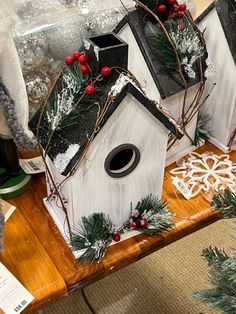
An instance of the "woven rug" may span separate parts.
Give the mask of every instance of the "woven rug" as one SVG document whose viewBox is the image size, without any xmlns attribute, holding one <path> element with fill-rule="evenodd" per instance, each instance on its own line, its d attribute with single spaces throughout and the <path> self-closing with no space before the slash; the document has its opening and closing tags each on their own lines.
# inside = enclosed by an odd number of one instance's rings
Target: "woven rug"
<svg viewBox="0 0 236 314">
<path fill-rule="evenodd" d="M 202 249 L 210 245 L 225 249 L 228 253 L 232 252 L 236 240 L 231 236 L 236 234 L 236 227 L 232 224 L 233 220 L 217 222 L 160 250 L 129 266 L 85 288 L 85 293 L 94 310 L 98 314 L 163 314 L 205 314 L 212 313 L 208 307 L 200 302 L 192 299 L 190 294 L 194 291 L 198 291 L 209 287 L 207 266 L 201 257 Z M 80 291 L 75 291 L 64 299 L 39 312 L 43 314 L 87 314 L 91 313 L 83 299 Z"/>
</svg>

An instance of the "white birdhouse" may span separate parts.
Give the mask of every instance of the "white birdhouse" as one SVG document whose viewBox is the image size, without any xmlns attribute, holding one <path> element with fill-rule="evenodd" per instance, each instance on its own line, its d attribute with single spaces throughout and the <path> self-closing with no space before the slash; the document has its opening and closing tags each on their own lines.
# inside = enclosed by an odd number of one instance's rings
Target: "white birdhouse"
<svg viewBox="0 0 236 314">
<path fill-rule="evenodd" d="M 211 96 L 207 100 L 204 108 L 212 117 L 211 125 L 212 133 L 211 142 L 223 151 L 227 152 L 231 149 L 236 149 L 236 65 L 236 7 L 236 2 L 233 0 L 217 0 L 202 14 L 197 21 L 200 28 L 203 30 L 205 29 L 204 35 L 210 58 L 215 68 L 216 73 L 215 77 L 209 78 L 206 83 L 205 94 L 206 96 L 210 91 L 214 83 L 216 83 L 216 87 L 212 91 Z"/>
<path fill-rule="evenodd" d="M 149 98 L 155 100 L 164 108 L 169 111 L 176 121 L 182 120 L 183 111 L 182 111 L 184 95 L 184 88 L 178 72 L 168 72 L 158 56 L 158 48 L 155 47 L 155 35 L 160 28 L 154 23 L 153 18 L 150 21 L 147 16 L 147 12 L 143 12 L 138 10 L 133 10 L 127 14 L 125 18 L 118 24 L 114 31 L 124 40 L 129 43 L 129 49 L 128 68 L 134 74 L 144 87 Z M 186 126 L 186 131 L 189 137 L 185 136 L 167 151 L 167 165 L 175 161 L 180 157 L 197 148 L 189 138 L 194 139 L 198 113 L 197 110 Z M 184 112 L 188 118 L 191 111 L 191 104 L 199 86 L 200 77 L 198 65 L 195 64 L 196 70 L 196 77 L 188 80 L 188 90 Z M 150 2 L 145 0 L 145 5 Z"/>
<path fill-rule="evenodd" d="M 95 212 L 102 212 L 110 216 L 115 225 L 119 225 L 125 222 L 130 216 L 130 203 L 135 204 L 144 197 L 152 193 L 161 199 L 168 138 L 170 132 L 179 138 L 183 136 L 182 132 L 172 119 L 156 106 L 156 103 L 147 98 L 132 80 L 123 71 L 119 76 L 115 70 L 112 75 L 106 79 L 105 83 L 100 86 L 102 90 L 101 99 L 107 99 L 107 95 L 112 96 L 112 103 L 106 113 L 96 134 L 87 151 L 88 136 L 95 127 L 98 109 L 95 105 L 86 114 L 81 116 L 75 125 L 69 129 L 60 131 L 51 142 L 48 157 L 49 168 L 56 183 L 62 182 L 85 152 L 84 158 L 73 173 L 60 187 L 61 194 L 65 200 L 71 227 L 75 227 L 82 216 L 88 216 Z M 86 41 L 87 54 L 91 62 L 90 66 L 99 72 L 103 64 L 103 56 L 107 56 L 104 61 L 110 66 L 115 62 L 118 67 L 125 67 L 127 63 L 128 51 L 128 45 L 115 34 L 110 33 L 91 38 Z M 65 215 L 59 204 L 57 199 L 49 198 L 45 203 L 63 235 L 65 235 Z M 45 148 L 47 141 L 42 129 L 41 142 Z M 38 125 L 35 117 L 31 124 Z M 48 184 L 48 194 L 52 193 Z"/>
</svg>

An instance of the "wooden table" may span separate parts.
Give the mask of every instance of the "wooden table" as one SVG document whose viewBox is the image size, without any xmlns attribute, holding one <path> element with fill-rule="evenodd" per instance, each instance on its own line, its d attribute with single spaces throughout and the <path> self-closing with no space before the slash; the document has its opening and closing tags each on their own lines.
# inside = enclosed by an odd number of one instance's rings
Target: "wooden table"
<svg viewBox="0 0 236 314">
<path fill-rule="evenodd" d="M 128 265 L 153 252 L 215 221 L 220 218 L 220 213 L 210 211 L 210 204 L 201 195 L 189 201 L 186 200 L 178 193 L 179 200 L 177 199 L 170 181 L 170 176 L 169 172 L 173 165 L 166 168 L 163 196 L 168 200 L 169 206 L 176 214 L 175 218 L 176 228 L 159 236 L 151 236 L 143 234 L 138 235 L 108 248 L 107 254 L 102 262 L 87 266 L 82 266 L 76 263 L 74 257 L 43 204 L 42 200 L 46 195 L 45 178 L 43 174 L 33 176 L 33 184 L 29 191 L 21 196 L 10 201 L 18 208 L 6 224 L 5 235 L 5 252 L 0 255 L 0 259 L 9 269 L 25 286 L 34 296 L 35 300 L 26 311 L 30 312 L 37 308 L 41 308 L 50 303 L 66 295 L 71 290 L 85 286 L 123 267 Z M 218 154 L 222 153 L 211 144 L 207 144 L 198 150 L 198 152 L 210 151 Z M 236 151 L 230 154 L 233 161 L 236 162 Z"/>
</svg>

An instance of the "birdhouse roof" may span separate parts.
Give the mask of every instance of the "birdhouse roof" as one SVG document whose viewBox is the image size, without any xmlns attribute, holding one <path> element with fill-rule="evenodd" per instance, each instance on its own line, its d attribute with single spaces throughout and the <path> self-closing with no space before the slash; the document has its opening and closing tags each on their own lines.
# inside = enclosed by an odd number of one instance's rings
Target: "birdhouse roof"
<svg viewBox="0 0 236 314">
<path fill-rule="evenodd" d="M 99 111 L 99 106 L 91 106 L 90 110 L 86 111 L 86 114 L 80 116 L 76 124 L 69 128 L 63 129 L 55 132 L 54 136 L 50 140 L 50 144 L 48 148 L 47 154 L 58 169 L 61 174 L 66 176 L 76 164 L 84 153 L 88 143 L 89 137 L 93 132 L 96 127 L 96 124 Z M 102 121 L 99 126 L 98 130 L 94 134 L 93 140 L 112 114 L 118 107 L 126 96 L 130 94 L 135 98 L 159 121 L 171 132 L 179 139 L 183 136 L 183 134 L 180 128 L 172 117 L 160 109 L 156 103 L 147 98 L 141 90 L 136 86 L 124 75 L 117 78 L 117 73 L 106 80 L 106 83 L 102 85 L 102 94 L 100 98 L 101 102 L 107 99 L 108 94 L 112 92 L 113 100 L 105 114 Z M 49 137 L 48 132 L 45 132 L 45 122 L 43 119 L 40 128 L 40 142 L 44 149 L 47 145 Z M 30 122 L 30 126 L 33 132 L 36 134 L 38 121 L 40 116 L 40 111 L 35 114 L 35 115 Z"/>
<path fill-rule="evenodd" d="M 182 81 L 178 72 L 173 72 L 168 71 L 158 55 L 158 49 L 153 48 L 153 33 L 161 28 L 157 24 L 152 23 L 146 19 L 146 15 L 140 10 L 135 9 L 128 13 L 120 22 L 113 31 L 115 33 L 120 34 L 121 30 L 128 24 L 135 38 L 149 70 L 158 89 L 162 99 L 164 99 L 184 90 L 184 86 Z M 192 86 L 200 82 L 200 68 L 199 64 L 195 63 L 193 67 L 196 74 L 196 79 L 188 79 L 188 87 Z M 207 58 L 207 53 L 205 53 L 204 58 Z M 203 71 L 205 68 L 205 62 L 203 65 Z"/>
<path fill-rule="evenodd" d="M 226 38 L 233 58 L 236 65 L 236 10 L 236 4 L 235 0 L 216 0 L 208 6 L 206 10 L 196 19 L 196 23 L 198 24 L 215 8 L 220 20 Z"/>
</svg>

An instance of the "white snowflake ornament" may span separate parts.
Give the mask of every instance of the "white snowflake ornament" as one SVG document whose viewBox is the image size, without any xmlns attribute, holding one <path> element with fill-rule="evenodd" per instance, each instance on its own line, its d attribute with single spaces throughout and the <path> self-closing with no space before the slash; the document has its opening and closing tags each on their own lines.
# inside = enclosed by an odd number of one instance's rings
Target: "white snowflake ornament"
<svg viewBox="0 0 236 314">
<path fill-rule="evenodd" d="M 236 164 L 229 160 L 229 155 L 225 154 L 219 156 L 217 155 L 204 153 L 202 155 L 194 152 L 189 154 L 189 158 L 184 162 L 183 166 L 174 169 L 170 171 L 171 174 L 176 175 L 181 175 L 185 182 L 188 186 L 190 191 L 191 198 L 195 197 L 202 191 L 207 192 L 213 189 L 217 192 L 227 187 L 234 193 L 236 189 Z"/>
</svg>

